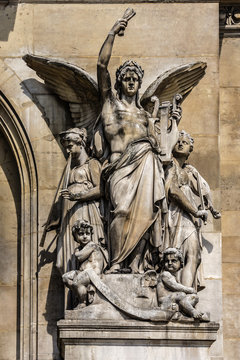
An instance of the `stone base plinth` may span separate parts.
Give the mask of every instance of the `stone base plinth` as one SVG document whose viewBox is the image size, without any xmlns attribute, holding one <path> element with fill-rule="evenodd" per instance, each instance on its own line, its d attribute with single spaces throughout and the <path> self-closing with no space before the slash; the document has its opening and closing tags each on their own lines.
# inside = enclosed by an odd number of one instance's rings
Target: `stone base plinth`
<svg viewBox="0 0 240 360">
<path fill-rule="evenodd" d="M 178 360 L 210 360 L 209 349 L 211 345 L 216 339 L 217 332 L 219 328 L 219 324 L 213 322 L 207 323 L 189 322 L 191 323 L 175 323 L 173 322 L 166 324 L 143 322 L 128 320 L 115 321 L 111 320 L 69 320 L 62 320 L 58 322 L 59 339 L 62 355 L 65 360 L 151 360 L 155 359 Z"/>
</svg>

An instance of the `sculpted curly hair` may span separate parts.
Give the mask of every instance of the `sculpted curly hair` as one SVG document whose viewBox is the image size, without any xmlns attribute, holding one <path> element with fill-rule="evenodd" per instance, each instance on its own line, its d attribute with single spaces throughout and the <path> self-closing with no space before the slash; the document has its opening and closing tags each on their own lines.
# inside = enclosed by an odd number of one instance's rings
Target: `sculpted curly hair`
<svg viewBox="0 0 240 360">
<path fill-rule="evenodd" d="M 72 228 L 72 234 L 74 238 L 75 242 L 76 241 L 75 236 L 77 231 L 81 229 L 82 228 L 86 229 L 89 228 L 92 235 L 93 233 L 93 226 L 86 220 L 77 220 L 74 224 Z"/>
<path fill-rule="evenodd" d="M 164 266 L 166 256 L 170 254 L 174 254 L 175 257 L 177 257 L 181 264 L 181 269 L 184 265 L 184 261 L 183 254 L 181 250 L 177 248 L 169 248 L 171 247 L 167 248 L 167 249 L 163 251 L 162 258 L 162 266 Z"/>
<path fill-rule="evenodd" d="M 116 70 L 116 79 L 115 88 L 118 94 L 119 95 L 121 91 L 121 83 L 123 78 L 127 71 L 132 71 L 136 73 L 138 77 L 139 81 L 139 88 L 140 88 L 144 74 L 144 70 L 142 69 L 140 65 L 136 64 L 138 63 L 132 60 L 128 60 Z"/>
<path fill-rule="evenodd" d="M 190 142 L 190 152 L 192 152 L 194 147 L 194 139 L 190 136 L 191 135 L 184 130 L 180 130 L 182 131 L 179 131 L 179 138 L 182 137 L 187 137 Z"/>
</svg>

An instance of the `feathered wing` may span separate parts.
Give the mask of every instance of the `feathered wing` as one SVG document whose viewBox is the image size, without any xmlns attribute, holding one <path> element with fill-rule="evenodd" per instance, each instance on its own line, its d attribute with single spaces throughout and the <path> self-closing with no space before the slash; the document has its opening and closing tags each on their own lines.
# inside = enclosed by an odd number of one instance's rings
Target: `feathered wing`
<svg viewBox="0 0 240 360">
<path fill-rule="evenodd" d="M 28 54 L 23 57 L 24 60 L 30 68 L 36 71 L 37 75 L 44 80 L 45 84 L 61 99 L 69 103 L 71 115 L 75 126 L 80 127 L 86 127 L 88 134 L 91 138 L 93 128 L 101 109 L 100 104 L 97 84 L 86 71 L 78 67 L 62 61 L 54 60 Z"/>
<path fill-rule="evenodd" d="M 153 109 L 153 103 L 150 97 L 155 96 L 159 98 L 161 104 L 164 101 L 168 101 L 172 102 L 174 95 L 178 93 L 182 95 L 182 102 L 191 91 L 198 83 L 205 74 L 207 64 L 203 62 L 195 62 L 188 64 L 179 66 L 169 70 L 160 75 L 147 89 L 144 93 L 141 99 L 141 104 L 148 112 L 152 113 Z"/>
</svg>

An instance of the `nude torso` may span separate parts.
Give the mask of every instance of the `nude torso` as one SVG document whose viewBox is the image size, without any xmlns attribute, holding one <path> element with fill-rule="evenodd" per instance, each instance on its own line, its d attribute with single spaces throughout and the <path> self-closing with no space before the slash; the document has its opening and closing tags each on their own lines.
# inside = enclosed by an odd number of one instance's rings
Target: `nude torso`
<svg viewBox="0 0 240 360">
<path fill-rule="evenodd" d="M 111 162 L 115 160 L 124 152 L 128 145 L 132 141 L 147 137 L 148 116 L 146 112 L 142 109 L 137 108 L 135 104 L 129 106 L 121 101 L 114 99 L 115 101 L 107 100 L 103 106 L 102 113 L 102 117 L 104 128 L 104 132 L 111 149 Z"/>
<path fill-rule="evenodd" d="M 86 247 L 90 247 L 94 249 L 91 253 L 88 258 L 81 263 L 79 270 L 82 271 L 89 269 L 93 269 L 98 275 L 102 273 L 103 268 L 104 264 L 104 258 L 99 246 L 92 242 L 88 244 L 87 243 Z"/>
</svg>

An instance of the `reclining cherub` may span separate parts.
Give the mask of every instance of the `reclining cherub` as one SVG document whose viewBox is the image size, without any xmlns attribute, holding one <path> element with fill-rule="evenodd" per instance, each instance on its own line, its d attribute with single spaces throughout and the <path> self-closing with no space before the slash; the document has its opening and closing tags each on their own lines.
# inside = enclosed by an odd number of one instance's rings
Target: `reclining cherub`
<svg viewBox="0 0 240 360">
<path fill-rule="evenodd" d="M 178 308 L 183 314 L 194 318 L 203 321 L 209 321 L 208 315 L 197 310 L 195 307 L 199 300 L 196 290 L 194 288 L 185 286 L 178 282 L 176 277 L 178 272 L 183 266 L 183 256 L 182 252 L 178 249 L 174 248 L 167 248 L 163 253 L 163 269 L 158 279 L 157 288 L 157 294 L 158 304 L 162 310 L 174 310 Z M 179 315 L 179 312 L 177 312 L 173 319 L 178 319 Z"/>
<path fill-rule="evenodd" d="M 62 275 L 62 277 L 65 284 L 68 288 L 72 290 L 77 297 L 79 302 L 77 308 L 81 308 L 86 306 L 90 304 L 93 300 L 94 295 L 95 291 L 91 283 L 87 270 L 90 269 L 94 270 L 97 275 L 102 274 L 106 266 L 107 261 L 105 252 L 103 248 L 99 245 L 92 241 L 93 228 L 91 224 L 84 220 L 79 220 L 74 223 L 72 228 L 72 232 L 74 239 L 79 245 L 75 250 L 74 254 L 78 260 L 79 266 L 79 270 L 73 270 Z"/>
</svg>

